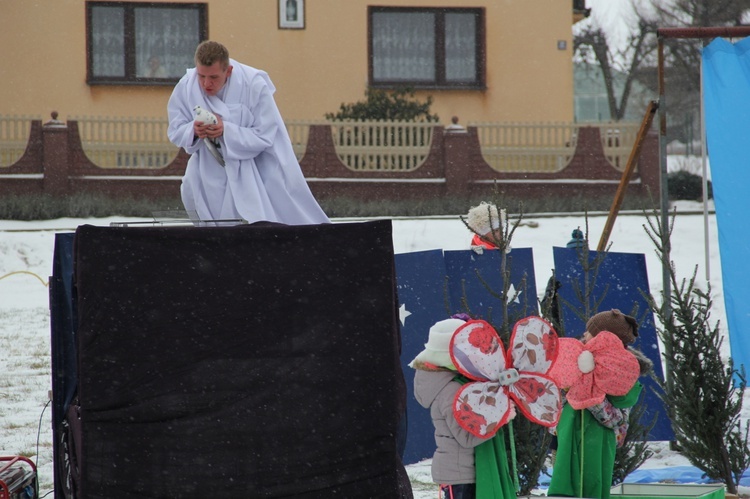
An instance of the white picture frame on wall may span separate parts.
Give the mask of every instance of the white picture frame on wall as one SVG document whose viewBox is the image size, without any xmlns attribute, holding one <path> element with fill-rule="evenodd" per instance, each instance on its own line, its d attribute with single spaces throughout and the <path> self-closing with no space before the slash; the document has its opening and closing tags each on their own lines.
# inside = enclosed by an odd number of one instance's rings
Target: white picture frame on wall
<svg viewBox="0 0 750 499">
<path fill-rule="evenodd" d="M 305 0 L 278 0 L 279 8 L 279 29 L 305 29 Z"/>
</svg>

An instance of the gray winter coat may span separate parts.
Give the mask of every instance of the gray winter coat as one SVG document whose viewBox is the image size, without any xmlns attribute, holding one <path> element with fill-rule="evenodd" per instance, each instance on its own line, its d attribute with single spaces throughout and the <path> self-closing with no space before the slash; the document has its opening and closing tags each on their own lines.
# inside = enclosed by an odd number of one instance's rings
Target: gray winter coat
<svg viewBox="0 0 750 499">
<path fill-rule="evenodd" d="M 474 447 L 487 440 L 475 436 L 460 427 L 453 415 L 453 406 L 455 395 L 462 385 L 452 380 L 457 374 L 445 371 L 435 372 L 416 370 L 414 381 L 414 391 L 416 400 L 424 407 L 430 409 L 433 424 L 435 428 L 435 439 L 437 447 L 433 457 L 431 470 L 433 481 L 439 484 L 462 484 L 475 482 Z"/>
</svg>

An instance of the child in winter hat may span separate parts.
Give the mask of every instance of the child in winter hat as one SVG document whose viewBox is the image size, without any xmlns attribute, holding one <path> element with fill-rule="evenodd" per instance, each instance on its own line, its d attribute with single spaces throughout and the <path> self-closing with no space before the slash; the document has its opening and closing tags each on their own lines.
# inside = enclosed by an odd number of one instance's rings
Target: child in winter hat
<svg viewBox="0 0 750 499">
<path fill-rule="evenodd" d="M 601 312 L 591 317 L 586 324 L 586 331 L 584 334 L 584 339 L 595 337 L 600 331 L 608 331 L 616 335 L 622 342 L 625 348 L 634 343 L 638 334 L 638 324 L 635 318 L 624 314 L 619 309 L 612 309 L 609 311 Z"/>
<path fill-rule="evenodd" d="M 641 376 L 648 374 L 653 367 L 652 361 L 641 352 L 631 346 L 635 342 L 638 335 L 638 324 L 636 319 L 623 313 L 617 309 L 612 309 L 609 311 L 601 312 L 591 317 L 587 323 L 583 339 L 585 343 L 589 339 L 595 337 L 600 331 L 608 331 L 614 334 L 618 337 L 629 352 L 634 355 L 639 362 Z"/>
<path fill-rule="evenodd" d="M 435 430 L 434 435 L 437 447 L 433 456 L 431 468 L 433 481 L 438 485 L 446 498 L 457 497 L 472 499 L 476 497 L 476 478 L 474 448 L 488 440 L 471 434 L 461 427 L 454 416 L 453 406 L 456 395 L 463 385 L 456 379 L 458 374 L 450 356 L 450 342 L 456 330 L 466 322 L 453 317 L 436 323 L 430 328 L 428 341 L 425 347 L 409 365 L 416 370 L 414 380 L 414 395 L 419 404 L 429 409 Z"/>
<path fill-rule="evenodd" d="M 500 210 L 494 204 L 490 204 L 483 201 L 477 206 L 471 208 L 467 214 L 465 222 L 474 235 L 471 243 L 472 247 L 478 247 L 490 249 L 497 249 L 498 245 L 497 243 L 502 241 L 502 229 L 506 221 L 506 212 L 504 209 Z"/>
<path fill-rule="evenodd" d="M 583 247 L 585 242 L 584 235 L 580 228 L 575 228 L 571 234 L 571 238 L 566 245 L 567 248 L 571 248 L 575 249 Z"/>
<path fill-rule="evenodd" d="M 566 402 L 557 428 L 558 448 L 552 479 L 548 491 L 548 495 L 579 496 L 581 486 L 585 497 L 597 497 L 608 498 L 613 471 L 616 448 L 623 444 L 629 427 L 629 418 L 632 407 L 638 399 L 643 386 L 637 381 L 624 396 L 616 397 L 608 395 L 602 402 L 579 411 L 574 410 Z M 588 320 L 582 340 L 585 344 L 604 330 L 617 336 L 629 353 L 634 355 L 640 366 L 640 375 L 645 375 L 652 369 L 652 363 L 645 355 L 629 346 L 634 343 L 638 335 L 638 324 L 635 318 L 624 314 L 618 308 L 598 313 Z M 579 452 L 583 452 L 584 466 L 579 469 L 571 466 L 571 462 L 578 462 Z M 579 429 L 585 427 L 585 439 Z M 582 445 L 586 445 L 585 450 L 580 451 Z"/>
<path fill-rule="evenodd" d="M 450 342 L 453 334 L 466 321 L 455 318 L 450 318 L 436 323 L 430 328 L 428 335 L 428 340 L 423 351 L 422 350 L 408 366 L 418 370 L 432 371 L 445 370 L 457 371 L 452 362 L 449 351 Z"/>
</svg>

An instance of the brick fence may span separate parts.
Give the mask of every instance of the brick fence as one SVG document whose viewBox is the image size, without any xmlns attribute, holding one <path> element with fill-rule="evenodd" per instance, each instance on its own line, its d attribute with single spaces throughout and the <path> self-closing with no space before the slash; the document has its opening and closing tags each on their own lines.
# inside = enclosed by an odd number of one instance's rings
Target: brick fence
<svg viewBox="0 0 750 499">
<path fill-rule="evenodd" d="M 599 129 L 595 127 L 581 127 L 577 140 L 575 152 L 569 164 L 557 173 L 497 172 L 483 160 L 476 127 L 457 129 L 435 127 L 430 151 L 426 160 L 419 168 L 409 172 L 385 171 L 352 171 L 338 159 L 329 125 L 310 125 L 306 149 L 300 163 L 312 191 L 318 199 L 345 198 L 376 200 L 422 200 L 438 197 L 457 197 L 474 199 L 492 196 L 495 182 L 504 195 L 525 199 L 548 198 L 612 197 L 616 191 L 622 174 L 608 162 L 604 154 Z M 83 151 L 77 121 L 60 122 L 54 119 L 44 124 L 38 119 L 32 122 L 28 144 L 22 157 L 13 165 L 0 169 L 0 195 L 19 194 L 39 194 L 63 196 L 81 193 L 97 193 L 115 197 L 155 198 L 178 197 L 181 179 L 189 157 L 182 149 L 170 164 L 163 168 L 100 168 L 89 160 Z M 651 196 L 659 198 L 659 162 L 658 135 L 652 131 L 647 136 L 642 147 L 637 170 L 630 182 L 627 193 L 629 197 Z"/>
</svg>

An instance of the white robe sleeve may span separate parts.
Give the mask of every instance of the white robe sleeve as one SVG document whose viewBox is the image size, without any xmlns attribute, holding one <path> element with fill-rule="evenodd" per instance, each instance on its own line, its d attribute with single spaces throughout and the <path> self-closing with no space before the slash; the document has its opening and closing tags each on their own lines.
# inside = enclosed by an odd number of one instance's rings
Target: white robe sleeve
<svg viewBox="0 0 750 499">
<path fill-rule="evenodd" d="M 187 83 L 187 77 L 183 77 L 176 86 L 168 102 L 168 115 L 169 119 L 168 134 L 169 140 L 178 147 L 182 147 L 188 154 L 193 154 L 201 147 L 202 143 L 195 138 L 193 126 L 194 119 L 192 108 L 184 99 L 185 92 L 184 88 Z"/>
</svg>

